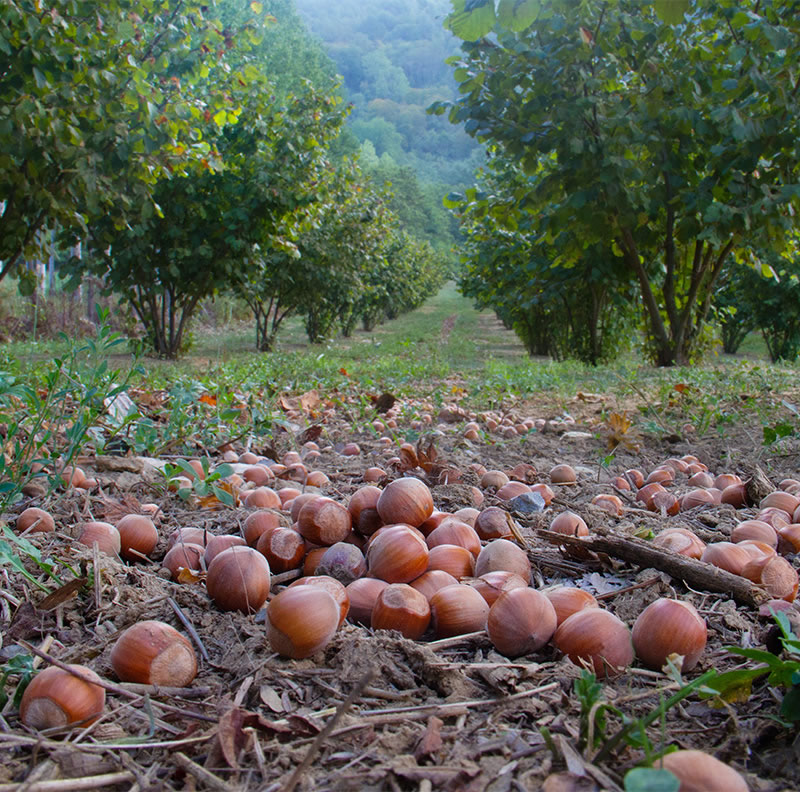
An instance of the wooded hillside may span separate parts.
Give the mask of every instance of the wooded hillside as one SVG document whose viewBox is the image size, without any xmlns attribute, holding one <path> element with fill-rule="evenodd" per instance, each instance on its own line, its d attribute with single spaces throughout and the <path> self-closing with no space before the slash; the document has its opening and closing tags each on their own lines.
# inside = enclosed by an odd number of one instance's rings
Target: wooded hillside
<svg viewBox="0 0 800 792">
<path fill-rule="evenodd" d="M 343 0 L 334 4 L 320 0 L 297 0 L 297 7 L 312 31 L 322 40 L 342 77 L 347 100 L 354 104 L 349 126 L 362 144 L 369 140 L 379 158 L 387 154 L 399 166 L 410 166 L 427 181 L 450 185 L 471 183 L 476 166 L 481 163 L 481 149 L 459 128 L 448 125 L 444 119 L 428 115 L 425 110 L 433 101 L 456 98 L 456 89 L 451 70 L 443 61 L 458 51 L 459 41 L 441 25 L 450 8 L 449 0 Z"/>
</svg>

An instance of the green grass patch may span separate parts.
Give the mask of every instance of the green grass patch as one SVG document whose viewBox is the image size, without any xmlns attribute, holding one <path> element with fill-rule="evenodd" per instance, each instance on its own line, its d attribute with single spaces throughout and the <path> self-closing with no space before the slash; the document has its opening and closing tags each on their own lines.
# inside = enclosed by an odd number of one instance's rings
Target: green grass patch
<svg viewBox="0 0 800 792">
<path fill-rule="evenodd" d="M 390 391 L 399 397 L 423 396 L 438 405 L 454 399 L 477 410 L 527 401 L 547 402 L 551 410 L 569 410 L 571 401 L 579 391 L 611 395 L 630 412 L 638 428 L 662 434 L 679 433 L 688 422 L 699 433 L 724 434 L 731 426 L 750 425 L 760 439 L 761 427 L 796 425 L 797 365 L 772 365 L 758 353 L 759 335 L 747 340 L 754 355 L 716 355 L 701 365 L 660 369 L 645 365 L 632 352 L 611 364 L 595 367 L 574 361 L 558 362 L 528 356 L 512 331 L 506 330 L 491 312 L 480 312 L 449 283 L 418 310 L 366 332 L 358 328 L 351 336 L 316 345 L 308 344 L 300 319 L 289 319 L 273 353 L 255 352 L 253 325 L 239 318 L 222 327 L 196 326 L 191 351 L 178 363 L 146 358 L 142 362 L 147 374 L 133 383 L 146 389 L 163 389 L 169 393 L 169 418 L 142 430 L 141 447 L 153 450 L 161 446 L 158 431 L 179 439 L 209 411 L 197 402 L 205 392 L 217 398 L 216 423 L 208 430 L 208 443 L 231 433 L 225 423 L 233 419 L 235 404 L 248 403 L 256 426 L 266 427 L 274 414 L 279 394 L 298 394 L 315 388 L 342 404 L 356 405 L 355 413 L 366 421 L 371 404 L 367 395 Z M 51 360 L 64 354 L 69 344 L 64 340 L 5 346 L 0 368 L 36 379 Z M 130 365 L 130 355 L 117 354 L 109 365 L 123 369 Z"/>
</svg>

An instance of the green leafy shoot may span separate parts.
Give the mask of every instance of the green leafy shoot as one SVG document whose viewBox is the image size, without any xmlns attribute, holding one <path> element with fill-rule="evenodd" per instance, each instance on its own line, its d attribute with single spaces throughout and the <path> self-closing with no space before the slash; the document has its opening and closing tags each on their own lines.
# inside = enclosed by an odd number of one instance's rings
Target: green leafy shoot
<svg viewBox="0 0 800 792">
<path fill-rule="evenodd" d="M 679 792 L 680 786 L 680 781 L 675 775 L 666 769 L 652 768 L 635 768 L 627 772 L 624 779 L 624 786 L 625 792 Z"/>
<path fill-rule="evenodd" d="M 781 643 L 786 656 L 779 657 L 766 650 L 736 647 L 726 647 L 728 652 L 760 663 L 756 666 L 737 669 L 717 675 L 700 693 L 705 697 L 718 697 L 726 702 L 747 700 L 751 695 L 753 682 L 765 676 L 769 685 L 787 688 L 779 713 L 785 727 L 800 722 L 800 640 L 793 632 L 788 617 L 783 612 L 773 613 L 781 633 Z"/>
<path fill-rule="evenodd" d="M 796 432 L 795 428 L 789 424 L 781 422 L 771 426 L 763 426 L 763 445 L 769 446 L 784 438 L 793 436 Z"/>
<path fill-rule="evenodd" d="M 179 486 L 177 493 L 183 500 L 187 500 L 193 495 L 200 498 L 212 496 L 227 506 L 234 506 L 234 498 L 231 492 L 226 489 L 220 484 L 223 479 L 232 474 L 233 470 L 229 464 L 220 464 L 211 471 L 208 458 L 204 456 L 201 460 L 203 475 L 202 477 L 187 460 L 181 459 L 177 460 L 175 465 L 166 465 L 165 474 L 169 485 L 176 485 L 181 484 L 180 477 L 185 477 L 190 482 L 190 486 Z"/>
<path fill-rule="evenodd" d="M 32 655 L 24 654 L 17 654 L 8 659 L 2 668 L 2 674 L 0 678 L 0 711 L 4 708 L 9 698 L 5 688 L 9 677 L 18 677 L 13 697 L 13 706 L 18 708 L 23 694 L 27 686 L 35 674 L 33 663 L 34 659 Z"/>
<path fill-rule="evenodd" d="M 667 698 L 662 700 L 648 715 L 640 719 L 632 719 L 623 715 L 623 725 L 616 733 L 606 740 L 601 748 L 592 761 L 597 764 L 608 758 L 622 741 L 631 746 L 644 750 L 647 755 L 655 753 L 652 745 L 646 735 L 646 729 L 658 720 L 663 718 L 668 710 L 708 683 L 717 676 L 717 670 L 711 669 L 692 681 L 683 685 L 677 691 Z"/>
<path fill-rule="evenodd" d="M 6 538 L 0 540 L 0 566 L 7 566 L 23 575 L 27 580 L 42 590 L 49 590 L 35 576 L 28 571 L 20 557 L 22 555 L 30 559 L 57 584 L 61 585 L 61 581 L 55 571 L 56 567 L 54 560 L 43 558 L 40 549 L 23 536 L 18 536 L 7 525 L 3 525 L 2 530 Z"/>
</svg>

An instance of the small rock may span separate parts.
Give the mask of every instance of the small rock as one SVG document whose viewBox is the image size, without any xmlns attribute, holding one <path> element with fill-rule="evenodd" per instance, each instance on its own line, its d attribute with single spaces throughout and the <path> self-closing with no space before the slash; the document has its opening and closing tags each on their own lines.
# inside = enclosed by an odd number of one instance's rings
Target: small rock
<svg viewBox="0 0 800 792">
<path fill-rule="evenodd" d="M 539 513 L 543 512 L 546 506 L 544 498 L 537 492 L 525 492 L 509 501 L 509 506 L 520 513 L 527 514 Z"/>
<path fill-rule="evenodd" d="M 585 440 L 592 439 L 593 435 L 590 433 L 579 431 L 566 431 L 561 436 L 562 439 L 573 440 Z"/>
</svg>

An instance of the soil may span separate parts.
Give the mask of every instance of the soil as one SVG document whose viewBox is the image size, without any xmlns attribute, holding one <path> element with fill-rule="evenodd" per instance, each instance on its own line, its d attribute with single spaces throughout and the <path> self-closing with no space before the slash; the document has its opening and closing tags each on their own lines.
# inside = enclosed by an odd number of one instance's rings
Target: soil
<svg viewBox="0 0 800 792">
<path fill-rule="evenodd" d="M 217 610 L 206 593 L 202 579 L 176 584 L 159 569 L 169 534 L 176 528 L 195 524 L 215 533 L 238 533 L 249 510 L 200 508 L 159 490 L 138 472 L 116 470 L 108 460 L 85 459 L 85 467 L 100 483 L 93 491 L 70 490 L 18 505 L 42 505 L 56 516 L 57 533 L 28 536 L 46 558 L 57 558 L 88 578 L 88 583 L 49 611 L 41 607 L 45 594 L 8 566 L 1 573 L 2 661 L 30 645 L 63 662 L 84 664 L 115 684 L 108 656 L 119 631 L 142 619 L 163 620 L 185 633 L 190 624 L 200 662 L 199 675 L 187 689 L 125 697 L 116 689 L 109 692 L 104 717 L 88 728 L 45 736 L 23 726 L 11 701 L 0 717 L 0 783 L 39 782 L 113 775 L 91 783 L 111 789 L 384 790 L 620 790 L 626 771 L 646 759 L 642 751 L 621 743 L 608 759 L 592 763 L 600 747 L 623 725 L 618 714 L 608 711 L 605 732 L 596 727 L 594 747 L 582 743 L 581 704 L 573 689 L 582 670 L 548 646 L 532 655 L 509 659 L 495 651 L 485 632 L 443 641 L 410 641 L 399 635 L 345 623 L 324 650 L 305 660 L 288 660 L 273 654 L 266 639 L 264 610 L 252 615 Z M 749 663 L 726 652 L 725 646 L 762 647 L 773 621 L 721 594 L 691 589 L 658 569 L 644 569 L 605 554 L 574 554 L 541 538 L 535 530 L 567 507 L 583 515 L 592 531 L 627 537 L 683 525 L 707 539 L 725 538 L 734 524 L 756 510 L 713 505 L 670 516 L 646 512 L 624 492 L 625 513 L 616 518 L 590 504 L 596 494 L 614 492 L 610 478 L 633 466 L 647 472 L 667 458 L 693 453 L 714 472 L 750 473 L 752 432 L 732 428 L 724 438 L 627 437 L 608 461 L 607 430 L 599 421 L 602 404 L 584 396 L 568 404 L 569 418 L 540 399 L 514 405 L 514 414 L 560 420 L 510 440 L 484 431 L 474 442 L 463 438 L 464 421 L 445 424 L 433 435 L 439 468 L 410 471 L 430 481 L 436 508 L 450 512 L 473 504 L 473 488 L 480 480 L 471 463 L 508 471 L 523 462 L 536 468 L 535 480 L 547 482 L 552 465 L 567 462 L 578 470 L 578 484 L 554 488 L 557 497 L 544 514 L 514 515 L 526 541 L 537 587 L 567 582 L 603 596 L 602 605 L 631 626 L 644 607 L 659 597 L 678 597 L 694 604 L 708 623 L 708 646 L 697 668 L 685 676 L 688 682 L 712 667 L 721 671 Z M 797 731 L 776 721 L 783 691 L 758 680 L 742 699 L 721 706 L 692 694 L 648 731 L 656 750 L 669 746 L 704 749 L 740 771 L 752 791 L 774 792 L 799 788 Z M 160 541 L 149 562 L 130 564 L 93 552 L 71 540 L 84 519 L 115 519 L 121 512 L 151 500 L 161 505 Z M 363 483 L 362 472 L 371 465 L 382 465 L 393 479 L 400 471 L 387 465 L 387 450 L 374 434 L 352 432 L 342 419 L 331 416 L 319 441 L 322 451 L 313 466 L 331 477 L 323 492 L 344 502 Z M 637 663 L 620 676 L 603 682 L 602 697 L 627 718 L 643 718 L 678 687 L 670 678 Z M 772 484 L 798 473 L 796 449 L 763 465 Z M 251 449 L 281 453 L 293 446 L 287 434 Z M 360 444 L 360 456 L 342 456 L 338 451 L 349 440 Z M 25 557 L 27 570 L 39 576 L 51 593 L 55 586 Z M 675 492 L 687 491 L 686 475 L 676 475 Z M 502 503 L 487 489 L 483 506 Z M 445 484 L 437 478 L 442 468 L 451 471 Z M 5 682 L 11 695 L 16 677 Z"/>
</svg>

